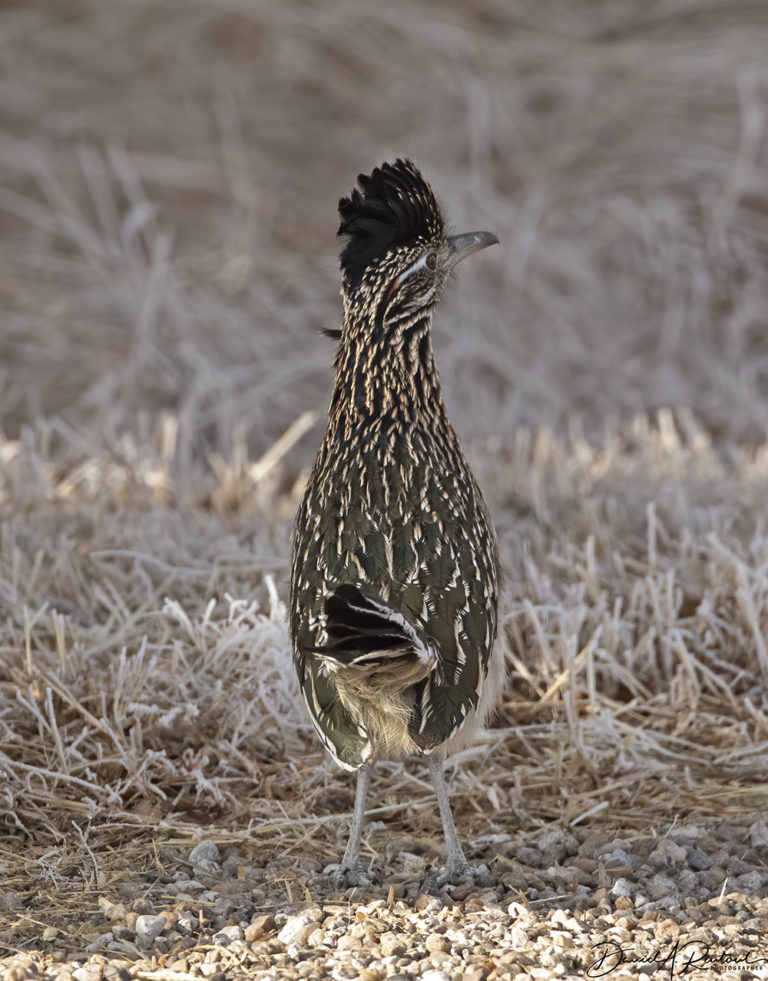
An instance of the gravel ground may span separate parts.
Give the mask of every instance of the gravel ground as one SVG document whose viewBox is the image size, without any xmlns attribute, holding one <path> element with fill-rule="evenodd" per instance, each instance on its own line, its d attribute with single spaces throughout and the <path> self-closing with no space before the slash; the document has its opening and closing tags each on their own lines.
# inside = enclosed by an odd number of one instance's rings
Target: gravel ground
<svg viewBox="0 0 768 981">
<path fill-rule="evenodd" d="M 351 891 L 341 896 L 332 892 L 320 866 L 305 870 L 305 897 L 288 903 L 263 889 L 264 871 L 246 863 L 235 847 L 221 851 L 213 840 L 203 840 L 189 854 L 183 868 L 149 882 L 140 875 L 118 886 L 115 901 L 101 897 L 81 954 L 73 951 L 73 941 L 52 926 L 34 946 L 0 960 L 6 981 L 41 978 L 63 981 L 98 981 L 102 978 L 182 979 L 187 978 L 360 978 L 369 981 L 418 977 L 431 981 L 489 981 L 508 978 L 673 977 L 751 978 L 768 976 L 768 824 L 756 813 L 740 821 L 674 825 L 663 835 L 552 828 L 537 839 L 484 843 L 483 855 L 494 854 L 487 880 L 448 887 L 438 894 L 426 893 L 424 858 L 401 854 L 403 869 L 374 892 Z M 0 897 L 8 923 L 23 917 L 18 894 L 7 892 Z"/>
</svg>

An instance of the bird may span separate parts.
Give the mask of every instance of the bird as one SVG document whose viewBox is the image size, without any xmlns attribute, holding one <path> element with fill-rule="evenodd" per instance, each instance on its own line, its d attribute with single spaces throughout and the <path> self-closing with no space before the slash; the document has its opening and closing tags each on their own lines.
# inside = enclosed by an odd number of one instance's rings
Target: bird
<svg viewBox="0 0 768 981">
<path fill-rule="evenodd" d="M 433 312 L 459 261 L 499 241 L 490 231 L 450 234 L 434 192 L 412 161 L 399 158 L 360 175 L 350 195 L 339 200 L 342 329 L 327 332 L 338 341 L 334 359 L 335 378 L 325 433 L 297 513 L 291 541 L 290 625 L 295 669 L 309 717 L 323 745 L 342 768 L 357 773 L 355 801 L 347 846 L 340 864 L 328 868 L 342 887 L 373 885 L 379 878 L 378 868 L 360 862 L 360 846 L 371 770 L 378 760 L 426 760 L 437 799 L 446 845 L 446 861 L 434 877 L 438 885 L 461 882 L 484 871 L 468 864 L 454 825 L 444 773 L 444 757 L 461 745 L 486 721 L 500 692 L 503 660 L 493 655 L 497 624 L 499 565 L 497 540 L 487 506 L 448 417 L 433 356 L 431 331 Z"/>
</svg>

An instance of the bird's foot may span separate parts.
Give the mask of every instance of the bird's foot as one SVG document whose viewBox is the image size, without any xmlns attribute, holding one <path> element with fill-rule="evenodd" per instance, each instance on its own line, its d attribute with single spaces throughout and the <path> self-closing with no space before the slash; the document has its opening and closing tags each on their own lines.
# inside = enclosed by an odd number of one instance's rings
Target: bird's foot
<svg viewBox="0 0 768 981">
<path fill-rule="evenodd" d="M 429 872 L 426 880 L 438 890 L 448 885 L 456 885 L 468 882 L 476 882 L 482 886 L 482 880 L 489 877 L 489 868 L 483 863 L 476 866 L 469 865 L 466 861 L 461 862 L 450 862 L 443 866 Z"/>
<path fill-rule="evenodd" d="M 371 888 L 381 882 L 381 871 L 376 865 L 365 866 L 359 862 L 352 865 L 338 864 L 331 864 L 324 869 L 324 875 L 332 877 L 335 887 L 342 890 L 355 887 Z"/>
</svg>

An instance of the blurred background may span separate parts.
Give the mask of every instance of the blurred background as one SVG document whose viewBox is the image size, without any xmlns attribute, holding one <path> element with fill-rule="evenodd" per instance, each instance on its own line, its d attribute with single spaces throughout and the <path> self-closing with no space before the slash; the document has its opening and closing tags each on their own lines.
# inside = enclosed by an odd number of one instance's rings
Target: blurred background
<svg viewBox="0 0 768 981">
<path fill-rule="evenodd" d="M 715 440 L 762 441 L 768 409 L 768 135 L 768 6 L 724 0 L 459 0 L 379 3 L 246 0 L 6 0 L 0 11 L 0 298 L 0 428 L 12 440 L 33 420 L 51 419 L 51 452 L 105 446 L 127 431 L 142 439 L 170 418 L 180 458 L 233 453 L 236 443 L 257 458 L 307 409 L 318 414 L 315 430 L 290 452 L 287 482 L 311 461 L 331 388 L 332 343 L 317 333 L 340 322 L 335 207 L 358 173 L 400 154 L 412 157 L 432 182 L 455 230 L 495 230 L 502 245 L 467 264 L 438 314 L 435 331 L 438 362 L 455 426 L 468 442 L 504 439 L 521 424 L 602 435 L 630 417 L 666 406 L 685 406 Z"/>
</svg>

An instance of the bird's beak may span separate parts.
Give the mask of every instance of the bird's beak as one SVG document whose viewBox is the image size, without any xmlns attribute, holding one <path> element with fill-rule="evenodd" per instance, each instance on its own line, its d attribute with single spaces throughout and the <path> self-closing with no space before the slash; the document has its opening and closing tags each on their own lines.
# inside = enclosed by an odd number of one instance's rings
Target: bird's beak
<svg viewBox="0 0 768 981">
<path fill-rule="evenodd" d="M 470 255 L 491 245 L 500 243 L 496 234 L 484 231 L 478 231 L 449 236 L 448 241 L 452 251 L 452 261 L 454 265 Z"/>
</svg>

